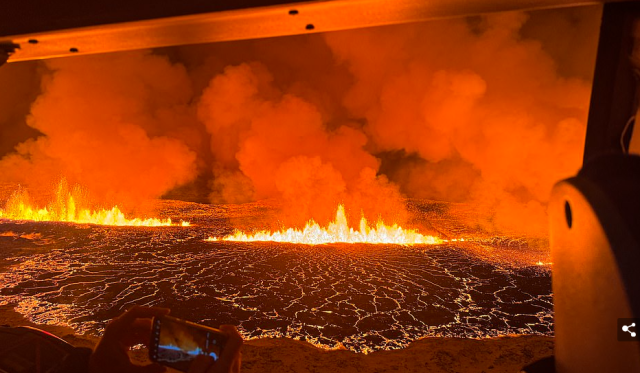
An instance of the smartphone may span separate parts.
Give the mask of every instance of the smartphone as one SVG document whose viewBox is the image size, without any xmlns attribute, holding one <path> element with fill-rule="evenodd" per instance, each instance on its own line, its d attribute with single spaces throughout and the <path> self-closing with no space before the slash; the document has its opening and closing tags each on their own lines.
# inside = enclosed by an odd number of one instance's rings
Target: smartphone
<svg viewBox="0 0 640 373">
<path fill-rule="evenodd" d="M 208 355 L 217 361 L 227 341 L 227 336 L 220 330 L 191 322 L 168 316 L 153 318 L 151 342 L 149 352 L 151 361 L 156 362 L 160 364 L 183 372 L 187 372 L 193 360 L 199 355 Z"/>
</svg>

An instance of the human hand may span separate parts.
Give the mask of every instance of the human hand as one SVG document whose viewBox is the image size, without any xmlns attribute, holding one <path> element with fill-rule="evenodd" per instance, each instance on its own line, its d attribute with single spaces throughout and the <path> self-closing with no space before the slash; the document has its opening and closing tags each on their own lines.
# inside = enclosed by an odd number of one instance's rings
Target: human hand
<svg viewBox="0 0 640 373">
<path fill-rule="evenodd" d="M 109 323 L 102 338 L 90 358 L 89 373 L 160 373 L 165 371 L 164 367 L 156 363 L 144 366 L 135 365 L 130 361 L 128 353 L 129 348 L 137 344 L 143 344 L 148 347 L 150 343 L 152 323 L 151 318 L 165 315 L 169 313 L 168 309 L 163 308 L 135 306 Z"/>
<path fill-rule="evenodd" d="M 201 355 L 196 358 L 191 365 L 188 373 L 239 373 L 241 366 L 241 349 L 243 342 L 242 338 L 235 327 L 231 325 L 222 325 L 219 329 L 229 337 L 222 351 L 220 358 L 216 362 L 209 356 L 205 355 Z"/>
</svg>

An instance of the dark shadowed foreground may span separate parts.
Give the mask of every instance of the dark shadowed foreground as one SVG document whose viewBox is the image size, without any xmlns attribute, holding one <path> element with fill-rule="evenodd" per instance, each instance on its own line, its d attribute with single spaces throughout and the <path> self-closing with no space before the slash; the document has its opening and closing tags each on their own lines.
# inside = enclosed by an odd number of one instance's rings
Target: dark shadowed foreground
<svg viewBox="0 0 640 373">
<path fill-rule="evenodd" d="M 242 371 L 246 373 L 279 372 L 302 373 L 312 372 L 319 373 L 383 373 L 387 372 L 472 373 L 514 373 L 527 364 L 553 354 L 553 337 L 529 335 L 478 339 L 448 338 L 427 338 L 415 341 L 406 348 L 398 350 L 378 351 L 365 355 L 343 350 L 324 350 L 305 342 L 282 338 L 274 339 L 270 338 L 247 341 L 243 348 L 243 360 Z M 0 318 L 5 324 L 38 326 L 59 336 L 76 346 L 93 347 L 98 338 L 86 336 L 78 336 L 72 329 L 59 326 L 32 324 L 9 306 L 0 306 Z M 131 353 L 133 360 L 142 364 L 147 362 L 147 350 L 138 350 Z"/>
</svg>

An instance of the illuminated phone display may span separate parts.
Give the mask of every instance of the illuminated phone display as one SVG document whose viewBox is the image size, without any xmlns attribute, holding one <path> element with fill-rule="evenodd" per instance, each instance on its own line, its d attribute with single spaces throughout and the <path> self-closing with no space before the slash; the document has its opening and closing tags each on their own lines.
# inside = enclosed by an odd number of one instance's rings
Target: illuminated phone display
<svg viewBox="0 0 640 373">
<path fill-rule="evenodd" d="M 191 362 L 199 355 L 207 355 L 217 361 L 219 357 L 227 337 L 219 330 L 200 325 L 171 317 L 166 316 L 154 319 L 153 328 L 153 342 L 150 350 L 151 360 L 161 364 L 184 372 L 188 371 Z"/>
</svg>

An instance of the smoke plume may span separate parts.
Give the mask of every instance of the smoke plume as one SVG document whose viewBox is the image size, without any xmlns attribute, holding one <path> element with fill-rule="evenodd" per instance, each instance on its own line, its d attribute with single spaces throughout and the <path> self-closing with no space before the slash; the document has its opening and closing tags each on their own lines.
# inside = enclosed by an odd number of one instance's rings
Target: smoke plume
<svg viewBox="0 0 640 373">
<path fill-rule="evenodd" d="M 576 77 L 566 77 L 559 74 L 557 65 L 538 40 L 523 38 L 520 32 L 527 19 L 524 13 L 508 13 L 483 17 L 473 22 L 449 21 L 382 29 L 359 30 L 344 34 L 328 34 L 327 41 L 340 61 L 346 62 L 357 81 L 344 97 L 344 103 L 354 116 L 366 118 L 365 130 L 377 150 L 385 152 L 402 152 L 410 157 L 396 155 L 391 174 L 407 194 L 418 197 L 468 202 L 472 201 L 493 212 L 490 223 L 502 230 L 545 234 L 546 230 L 546 202 L 553 184 L 578 170 L 582 153 L 590 91 L 590 82 Z"/>
<path fill-rule="evenodd" d="M 473 203 L 486 215 L 478 223 L 487 229 L 533 235 L 546 235 L 546 202 L 553 183 L 578 171 L 582 154 L 600 7 L 531 13 L 508 13 L 478 17 L 308 35 L 53 60 L 40 67 L 40 94 L 31 106 L 25 123 L 33 130 L 28 140 L 19 137 L 4 141 L 18 146 L 0 160 L 1 180 L 32 185 L 53 184 L 62 177 L 80 184 L 96 196 L 137 206 L 143 200 L 159 197 L 181 186 L 205 185 L 200 193 L 215 203 L 240 203 L 262 199 L 275 199 L 283 205 L 282 223 L 300 225 L 312 218 L 321 223 L 331 220 L 338 204 L 343 202 L 353 223 L 363 214 L 369 220 L 383 219 L 401 223 L 407 218 L 404 197 Z M 7 126 L 21 119 L 4 119 Z"/>
<path fill-rule="evenodd" d="M 0 162 L 3 181 L 18 182 L 30 187 L 56 184 L 63 176 L 72 184 L 80 184 L 98 199 L 119 202 L 131 206 L 148 199 L 160 197 L 165 191 L 191 180 L 195 175 L 196 154 L 187 146 L 187 139 L 181 139 L 180 127 L 191 122 L 183 118 L 190 116 L 188 104 L 192 95 L 188 78 L 184 68 L 170 64 L 166 58 L 143 52 L 136 52 L 109 56 L 93 56 L 52 60 L 46 63 L 48 70 L 42 77 L 42 93 L 32 105 L 26 124 L 43 134 L 19 144 L 15 152 L 7 155 Z"/>
<path fill-rule="evenodd" d="M 343 203 L 356 214 L 352 218 L 359 219 L 359 211 L 384 218 L 396 218 L 404 212 L 397 187 L 388 183 L 384 176 L 376 176 L 380 161 L 364 149 L 367 139 L 364 133 L 345 124 L 331 131 L 325 125 L 326 121 L 315 105 L 294 94 L 281 92 L 272 83 L 272 77 L 262 65 L 255 63 L 229 67 L 211 81 L 201 97 L 198 115 L 212 135 L 212 151 L 216 160 L 214 171 L 216 177 L 213 198 L 233 202 L 249 201 L 254 199 L 277 198 L 283 201 L 285 222 L 294 223 L 304 222 L 311 217 L 322 223 L 333 220 L 337 204 Z M 372 197 L 367 200 L 360 197 L 365 192 Z M 388 206 L 389 196 L 396 203 Z"/>
</svg>

